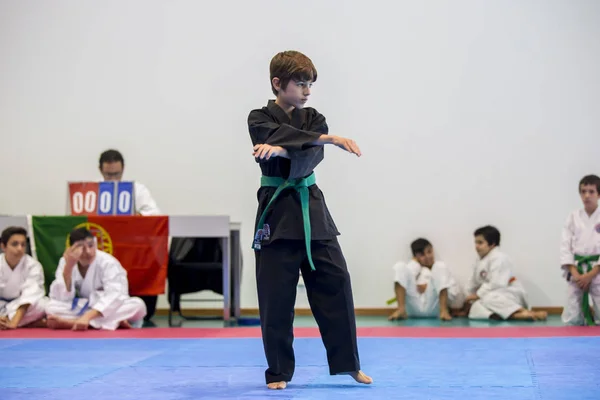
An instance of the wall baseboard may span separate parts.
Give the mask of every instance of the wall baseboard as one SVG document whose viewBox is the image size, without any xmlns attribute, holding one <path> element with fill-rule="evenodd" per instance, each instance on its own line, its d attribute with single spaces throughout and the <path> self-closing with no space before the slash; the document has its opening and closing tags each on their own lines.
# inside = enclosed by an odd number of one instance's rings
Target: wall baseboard
<svg viewBox="0 0 600 400">
<path fill-rule="evenodd" d="M 561 315 L 563 311 L 563 307 L 532 307 L 532 310 L 535 311 L 545 311 L 549 314 L 547 315 Z"/>
<path fill-rule="evenodd" d="M 356 308 L 354 313 L 358 316 L 387 316 L 392 312 L 394 308 Z M 206 317 L 211 316 L 221 316 L 223 312 L 222 309 L 216 308 L 197 308 L 195 309 L 184 309 L 185 315 L 194 316 L 202 316 Z M 532 310 L 537 311 L 546 311 L 550 315 L 559 315 L 562 313 L 563 307 L 532 307 Z M 242 316 L 258 316 L 259 314 L 258 308 L 242 308 L 241 311 Z M 295 310 L 295 314 L 299 316 L 311 316 L 313 312 L 308 308 L 300 308 Z M 164 316 L 168 315 L 168 309 L 164 309 L 157 309 L 155 315 L 160 316 Z"/>
</svg>

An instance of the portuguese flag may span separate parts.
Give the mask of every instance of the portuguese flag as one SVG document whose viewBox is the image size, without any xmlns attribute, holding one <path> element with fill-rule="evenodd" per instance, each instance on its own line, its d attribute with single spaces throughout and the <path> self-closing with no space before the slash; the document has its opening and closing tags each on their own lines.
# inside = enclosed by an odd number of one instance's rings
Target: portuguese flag
<svg viewBox="0 0 600 400">
<path fill-rule="evenodd" d="M 129 291 L 131 296 L 150 296 L 164 294 L 168 263 L 168 216 L 32 216 L 33 236 L 37 258 L 44 268 L 47 288 L 54 279 L 57 266 L 66 248 L 69 234 L 74 228 L 85 227 L 97 237 L 98 249 L 113 255 L 127 271 L 129 284 Z"/>
</svg>

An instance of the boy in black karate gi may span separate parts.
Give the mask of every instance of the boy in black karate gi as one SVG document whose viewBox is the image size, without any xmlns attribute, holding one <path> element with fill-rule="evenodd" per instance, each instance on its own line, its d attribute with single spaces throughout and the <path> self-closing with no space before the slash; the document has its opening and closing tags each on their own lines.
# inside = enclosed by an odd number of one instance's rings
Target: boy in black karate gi
<svg viewBox="0 0 600 400">
<path fill-rule="evenodd" d="M 372 379 L 360 371 L 351 283 L 345 260 L 337 240 L 338 230 L 327 208 L 323 194 L 317 185 L 313 169 L 324 159 L 324 144 L 332 144 L 358 156 L 362 154 L 354 141 L 329 134 L 325 117 L 312 108 L 303 108 L 310 95 L 311 86 L 317 80 L 317 71 L 309 58 L 295 50 L 278 53 L 270 63 L 270 75 L 272 90 L 277 97 L 262 108 L 251 111 L 248 118 L 249 131 L 254 147 L 253 154 L 262 169 L 261 187 L 258 191 L 258 209 L 254 242 L 258 296 L 263 340 L 268 366 L 265 374 L 267 386 L 271 389 L 284 389 L 293 376 L 295 365 L 293 346 L 293 323 L 297 284 L 301 269 L 311 309 L 319 327 L 326 352 L 331 375 L 349 374 L 359 383 L 371 384 Z"/>
</svg>

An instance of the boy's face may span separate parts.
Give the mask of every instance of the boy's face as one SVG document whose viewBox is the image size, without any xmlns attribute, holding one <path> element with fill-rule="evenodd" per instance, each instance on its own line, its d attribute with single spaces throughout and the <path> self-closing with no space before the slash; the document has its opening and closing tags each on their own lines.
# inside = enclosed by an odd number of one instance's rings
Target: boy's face
<svg viewBox="0 0 600 400">
<path fill-rule="evenodd" d="M 307 101 L 311 93 L 312 81 L 299 81 L 291 80 L 289 81 L 285 90 L 282 89 L 279 78 L 273 78 L 273 85 L 278 91 L 278 100 L 290 106 L 297 108 L 303 108 Z"/>
<path fill-rule="evenodd" d="M 433 247 L 431 246 L 427 246 L 424 251 L 423 253 L 418 253 L 415 257 L 418 262 L 422 266 L 430 268 L 432 267 L 435 261 Z"/>
<path fill-rule="evenodd" d="M 475 237 L 475 245 L 476 251 L 478 254 L 480 258 L 484 258 L 495 246 L 495 245 L 490 246 L 488 242 L 486 240 L 482 235 L 478 235 L 476 236 Z"/>
<path fill-rule="evenodd" d="M 9 264 L 14 265 L 18 264 L 18 263 L 24 255 L 26 251 L 26 236 L 19 234 L 13 234 L 9 239 L 6 245 L 3 243 L 0 245 L 2 249 Z"/>
<path fill-rule="evenodd" d="M 96 255 L 96 242 L 94 238 L 87 238 L 77 242 L 72 246 L 82 247 L 82 251 L 81 255 L 78 260 L 79 264 L 85 267 L 90 265 L 93 261 Z"/>
<path fill-rule="evenodd" d="M 586 210 L 592 210 L 596 208 L 598 204 L 599 198 L 599 194 L 596 185 L 580 185 L 580 195 L 583 203 Z"/>
</svg>

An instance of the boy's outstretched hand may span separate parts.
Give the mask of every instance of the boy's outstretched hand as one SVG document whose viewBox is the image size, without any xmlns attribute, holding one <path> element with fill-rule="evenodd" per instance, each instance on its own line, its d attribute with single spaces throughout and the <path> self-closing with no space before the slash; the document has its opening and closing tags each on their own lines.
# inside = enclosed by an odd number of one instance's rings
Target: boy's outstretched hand
<svg viewBox="0 0 600 400">
<path fill-rule="evenodd" d="M 332 142 L 334 145 L 360 157 L 362 154 L 358 146 L 355 141 L 350 139 L 338 136 L 332 136 Z"/>
</svg>

